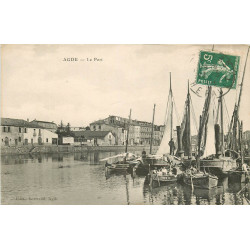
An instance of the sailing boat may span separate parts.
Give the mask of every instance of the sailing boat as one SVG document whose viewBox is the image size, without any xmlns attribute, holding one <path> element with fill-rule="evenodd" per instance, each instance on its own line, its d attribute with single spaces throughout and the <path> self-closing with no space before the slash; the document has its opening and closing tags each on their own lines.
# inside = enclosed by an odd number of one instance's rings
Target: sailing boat
<svg viewBox="0 0 250 250">
<path fill-rule="evenodd" d="M 154 124 L 155 106 L 154 104 L 153 114 L 150 149 L 150 154 L 146 156 L 144 155 L 138 162 L 136 169 L 136 173 L 139 175 L 146 175 L 152 170 L 157 170 L 162 168 L 169 169 L 172 164 L 180 163 L 180 159 L 178 159 L 174 154 L 175 146 L 174 138 L 175 140 L 174 134 L 173 123 L 174 107 L 176 111 L 171 82 L 171 72 L 170 74 L 170 87 L 169 92 L 166 112 L 165 117 L 165 128 L 162 140 L 159 148 L 156 154 L 152 154 L 152 148 L 153 134 Z M 164 171 L 162 175 L 158 170 L 157 173 L 151 175 L 157 181 L 161 178 L 165 183 L 172 179 L 172 175 L 171 178 L 167 178 Z M 178 120 L 177 114 L 175 114 L 177 119 Z M 162 178 L 159 176 L 164 176 Z"/>
<path fill-rule="evenodd" d="M 234 111 L 232 117 L 228 134 L 227 139 L 228 143 L 227 144 L 228 148 L 227 149 L 227 153 L 233 154 L 237 157 L 238 157 L 237 161 L 239 162 L 238 166 L 235 171 L 234 168 L 231 172 L 230 170 L 230 174 L 229 178 L 233 178 L 242 182 L 248 181 L 250 173 L 249 168 L 245 162 L 245 157 L 244 153 L 242 137 L 243 137 L 243 124 L 242 120 L 240 123 L 239 114 L 240 106 L 242 94 L 243 85 L 248 56 L 250 47 L 248 47 L 244 69 L 242 78 L 240 91 L 237 104 L 235 104 Z"/>
<path fill-rule="evenodd" d="M 220 88 L 220 96 L 218 102 L 218 107 L 217 120 L 215 126 L 211 118 L 212 114 L 209 113 L 208 121 L 206 125 L 207 130 L 207 134 L 203 136 L 206 144 L 206 150 L 205 145 L 201 146 L 202 140 L 202 130 L 200 132 L 198 140 L 200 140 L 198 144 L 200 148 L 200 153 L 203 149 L 203 159 L 200 160 L 200 169 L 205 170 L 218 176 L 222 176 L 227 175 L 230 170 L 236 168 L 236 160 L 231 157 L 225 156 L 224 143 L 224 136 L 223 113 L 223 108 L 224 104 L 223 97 L 223 92 Z M 220 112 L 220 122 L 218 125 L 218 119 Z M 215 155 L 214 152 L 214 146 L 215 148 Z"/>
<path fill-rule="evenodd" d="M 131 120 L 131 108 L 130 110 L 129 121 L 128 125 L 126 141 L 125 151 L 124 153 L 109 157 L 105 158 L 99 161 L 105 161 L 105 167 L 106 171 L 110 171 L 115 172 L 127 171 L 131 166 L 132 165 L 136 165 L 137 161 L 137 159 L 136 155 L 128 152 L 128 145 L 129 131 Z M 111 164 L 110 162 L 111 160 Z"/>
<path fill-rule="evenodd" d="M 150 155 L 150 158 L 153 160 L 152 165 L 150 165 L 149 177 L 152 184 L 155 182 L 159 185 L 172 183 L 177 181 L 177 177 L 180 172 L 180 170 L 176 165 L 180 163 L 180 159 L 175 156 L 175 142 L 176 138 L 174 135 L 174 125 L 173 127 L 174 119 L 173 121 L 174 107 L 176 111 L 176 108 L 173 95 L 171 81 L 171 72 L 170 75 L 170 87 L 169 91 L 168 102 L 166 112 L 165 128 L 162 140 L 156 155 Z M 175 111 L 176 117 L 178 121 L 178 115 Z"/>
<path fill-rule="evenodd" d="M 197 126 L 193 107 L 189 88 L 189 80 L 188 82 L 188 91 L 185 106 L 183 118 L 181 125 L 176 127 L 177 133 L 177 137 L 178 145 L 177 154 L 182 160 L 184 167 L 190 167 L 190 166 L 195 164 L 195 159 L 193 156 L 192 148 L 191 133 L 191 109 L 192 107 L 193 118 L 194 124 L 197 131 Z"/>
<path fill-rule="evenodd" d="M 165 117 L 165 128 L 163 136 L 161 143 L 157 152 L 157 155 L 170 155 L 174 156 L 175 146 L 176 137 L 174 133 L 174 113 L 175 113 L 177 120 L 179 120 L 176 108 L 173 94 L 171 82 L 171 71 L 170 74 L 170 86 L 168 100 L 166 112 Z M 174 108 L 175 108 L 175 110 L 176 112 L 174 112 Z M 178 122 L 179 124 L 179 121 L 177 121 Z"/>
<path fill-rule="evenodd" d="M 218 177 L 205 172 L 200 172 L 200 158 L 204 153 L 208 154 L 211 152 L 207 152 L 213 148 L 213 141 L 215 137 L 213 135 L 214 128 L 213 123 L 213 109 L 211 103 L 212 91 L 212 87 L 208 86 L 207 96 L 205 101 L 203 110 L 202 115 L 200 118 L 200 124 L 198 136 L 198 146 L 197 165 L 197 169 L 193 168 L 189 169 L 184 173 L 183 178 L 184 183 L 193 187 L 209 189 L 217 186 L 218 182 Z"/>
</svg>

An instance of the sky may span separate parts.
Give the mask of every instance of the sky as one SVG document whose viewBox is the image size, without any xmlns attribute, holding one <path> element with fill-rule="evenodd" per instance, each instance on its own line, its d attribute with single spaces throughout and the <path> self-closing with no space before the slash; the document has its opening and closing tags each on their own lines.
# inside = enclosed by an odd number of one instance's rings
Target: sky
<svg viewBox="0 0 250 250">
<path fill-rule="evenodd" d="M 213 45 L 2 45 L 1 50 L 2 57 L 1 62 L 1 117 L 49 121 L 69 123 L 73 126 L 86 126 L 93 121 L 106 118 L 110 115 L 115 115 L 128 118 L 130 107 L 132 111 L 132 119 L 143 120 L 151 122 L 154 102 L 156 104 L 155 123 L 159 125 L 164 123 L 169 87 L 169 75 L 171 71 L 172 87 L 178 114 L 182 118 L 187 91 L 187 82 L 195 83 L 199 54 L 200 50 L 211 50 Z M 244 130 L 250 130 L 250 60 L 249 57 L 245 74 L 240 116 L 243 121 Z M 240 65 L 237 85 L 241 83 L 243 69 L 246 58 L 247 45 L 214 45 L 214 51 L 240 56 Z M 229 116 L 231 117 L 238 90 L 231 90 L 225 97 Z M 202 111 L 204 99 L 192 94 L 193 105 L 197 121 Z M 64 61 L 64 58 L 78 58 L 78 61 Z"/>
</svg>

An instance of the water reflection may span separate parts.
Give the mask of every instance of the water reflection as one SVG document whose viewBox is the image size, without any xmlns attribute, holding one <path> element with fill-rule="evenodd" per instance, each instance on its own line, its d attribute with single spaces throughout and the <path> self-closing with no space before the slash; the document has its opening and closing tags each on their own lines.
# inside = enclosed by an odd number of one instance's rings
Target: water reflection
<svg viewBox="0 0 250 250">
<path fill-rule="evenodd" d="M 249 204 L 250 196 L 249 185 L 243 182 L 242 176 L 230 177 L 219 181 L 218 187 L 210 190 L 191 189 L 188 185 L 174 184 L 152 188 L 144 176 L 132 176 L 127 173 L 106 173 L 103 164 L 99 160 L 116 154 L 116 152 L 105 152 L 97 151 L 95 152 L 63 153 L 48 155 L 44 154 L 30 155 L 6 156 L 1 156 L 2 174 L 1 172 L 2 188 L 2 203 L 5 204 L 151 204 L 174 205 L 212 205 Z"/>
</svg>

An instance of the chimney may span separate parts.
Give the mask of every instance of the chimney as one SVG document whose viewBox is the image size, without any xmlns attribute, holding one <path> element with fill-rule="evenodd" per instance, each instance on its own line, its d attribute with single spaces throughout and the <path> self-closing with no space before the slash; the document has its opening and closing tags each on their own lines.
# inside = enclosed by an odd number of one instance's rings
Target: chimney
<svg viewBox="0 0 250 250">
<path fill-rule="evenodd" d="M 27 118 L 27 122 L 29 122 L 29 118 Z"/>
</svg>

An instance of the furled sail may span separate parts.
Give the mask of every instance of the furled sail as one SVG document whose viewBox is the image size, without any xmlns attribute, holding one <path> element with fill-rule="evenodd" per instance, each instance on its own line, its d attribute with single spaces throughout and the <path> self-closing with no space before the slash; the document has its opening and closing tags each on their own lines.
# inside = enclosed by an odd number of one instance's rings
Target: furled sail
<svg viewBox="0 0 250 250">
<path fill-rule="evenodd" d="M 204 152 L 203 157 L 206 157 L 215 153 L 215 135 L 214 124 L 215 112 L 214 107 L 211 102 L 210 105 L 208 113 L 208 120 L 206 126 L 206 134 L 205 132 L 206 138 L 205 140 L 206 142 L 204 146 Z"/>
<path fill-rule="evenodd" d="M 212 102 L 212 89 L 209 85 L 207 95 L 204 106 L 200 122 L 200 125 L 198 137 L 198 142 L 199 152 L 200 156 L 206 157 L 210 155 L 215 153 L 215 134 L 214 129 L 215 113 L 214 108 Z"/>
<path fill-rule="evenodd" d="M 191 157 L 192 153 L 191 138 L 191 130 L 190 111 L 190 100 L 189 85 L 188 87 L 188 91 L 187 98 L 185 103 L 185 107 L 183 120 L 181 126 L 181 136 L 184 153 L 185 156 L 187 156 Z"/>
</svg>

